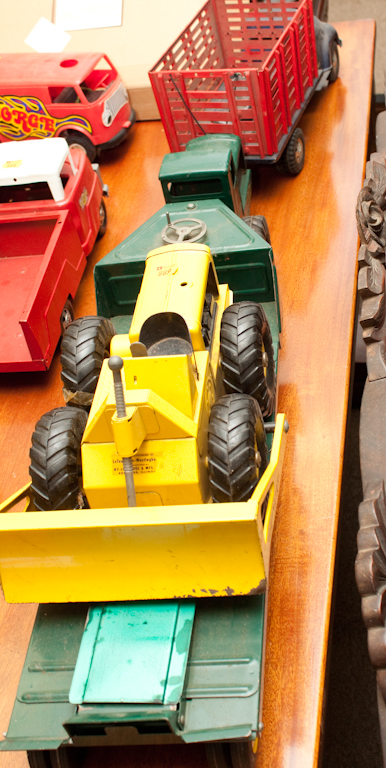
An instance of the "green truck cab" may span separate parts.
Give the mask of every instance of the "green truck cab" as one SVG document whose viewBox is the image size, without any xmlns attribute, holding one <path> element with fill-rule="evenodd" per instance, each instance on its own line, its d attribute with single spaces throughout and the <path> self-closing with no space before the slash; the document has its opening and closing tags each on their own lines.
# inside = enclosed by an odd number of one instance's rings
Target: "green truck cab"
<svg viewBox="0 0 386 768">
<path fill-rule="evenodd" d="M 267 311 L 273 337 L 277 337 L 280 327 L 277 279 L 267 224 L 263 216 L 249 216 L 251 192 L 251 171 L 246 168 L 241 142 L 238 136 L 213 134 L 200 137 L 189 142 L 185 151 L 166 155 L 163 160 L 159 175 L 166 203 L 162 208 L 95 265 L 94 275 L 98 315 L 108 318 L 112 321 L 117 333 L 128 332 L 142 280 L 146 258 L 149 251 L 169 243 L 198 241 L 209 246 L 214 259 L 219 282 L 228 284 L 233 292 L 235 301 L 249 300 L 262 303 Z"/>
<path fill-rule="evenodd" d="M 246 216 L 249 212 L 251 193 L 251 171 L 246 168 L 245 161 L 240 139 L 235 135 L 206 135 L 191 140 L 187 145 L 185 152 L 174 153 L 164 156 L 159 175 L 166 203 L 189 202 L 193 200 L 218 198 L 240 217 Z"/>
</svg>

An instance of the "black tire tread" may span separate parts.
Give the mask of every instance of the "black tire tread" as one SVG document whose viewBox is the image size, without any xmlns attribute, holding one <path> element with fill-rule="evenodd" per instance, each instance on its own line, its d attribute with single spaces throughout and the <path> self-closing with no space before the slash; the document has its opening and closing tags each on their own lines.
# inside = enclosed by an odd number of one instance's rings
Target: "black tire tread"
<svg viewBox="0 0 386 768">
<path fill-rule="evenodd" d="M 246 742 L 234 742 L 230 744 L 230 749 L 232 764 L 232 768 L 255 768 L 256 764 L 257 756 L 253 751 L 252 742 L 248 741 Z"/>
<path fill-rule="evenodd" d="M 80 750 L 76 748 L 68 747 L 60 747 L 59 749 L 50 751 L 51 764 L 52 768 L 74 768 L 80 764 L 79 756 Z"/>
<path fill-rule="evenodd" d="M 255 399 L 245 394 L 232 394 L 220 398 L 212 407 L 209 421 L 208 436 L 208 459 L 209 479 L 213 501 L 217 503 L 248 500 L 256 487 L 258 480 L 255 451 L 256 444 L 261 457 L 259 476 L 265 471 L 268 461 L 265 430 L 260 409 Z"/>
<path fill-rule="evenodd" d="M 284 167 L 287 173 L 294 176 L 298 175 L 301 171 L 303 169 L 305 157 L 305 141 L 303 132 L 298 126 L 293 132 L 289 140 L 283 156 Z M 300 167 L 295 156 L 295 151 L 299 137 L 303 143 L 303 159 Z"/>
<path fill-rule="evenodd" d="M 332 53 L 335 52 L 337 57 L 337 68 L 331 70 L 328 77 L 328 81 L 330 84 L 334 82 L 338 79 L 339 75 L 340 62 L 339 61 L 339 50 L 338 45 L 336 40 L 332 40 L 330 44 L 330 63 L 332 59 Z"/>
<path fill-rule="evenodd" d="M 72 144 L 79 144 L 84 148 L 88 158 L 92 164 L 94 162 L 97 154 L 97 148 L 93 144 L 87 137 L 80 133 L 74 132 L 68 132 L 65 136 L 70 148 Z"/>
<path fill-rule="evenodd" d="M 100 225 L 97 235 L 97 238 L 100 239 L 103 237 L 106 232 L 107 228 L 107 211 L 105 202 L 102 196 L 100 207 L 102 209 L 103 213 L 103 218 Z"/>
<path fill-rule="evenodd" d="M 221 742 L 211 742 L 206 744 L 206 759 L 207 757 L 208 768 L 232 768 L 232 764 L 229 744 Z"/>
<path fill-rule="evenodd" d="M 78 391 L 91 393 L 95 392 L 103 361 L 111 340 L 115 333 L 114 325 L 107 318 L 96 316 L 87 316 L 76 320 L 66 329 L 62 340 L 60 361 L 62 368 L 61 378 L 65 388 L 72 392 Z"/>
<path fill-rule="evenodd" d="M 51 765 L 50 754 L 48 750 L 28 750 L 27 753 L 27 758 L 30 768 L 52 768 Z"/>
<path fill-rule="evenodd" d="M 62 509 L 73 509 L 78 506 L 79 484 L 79 453 L 82 436 L 87 422 L 87 415 L 83 410 L 76 408 L 65 407 L 54 409 L 41 417 L 37 423 L 32 436 L 32 445 L 29 453 L 31 462 L 29 470 L 32 482 L 32 496 L 36 509 L 43 511 Z"/>
<path fill-rule="evenodd" d="M 253 302 L 243 301 L 229 306 L 224 311 L 221 324 L 220 339 L 221 364 L 223 375 L 224 388 L 226 393 L 242 393 L 250 395 L 258 401 L 264 417 L 271 415 L 274 407 L 276 388 L 274 353 L 271 334 L 266 314 L 262 306 Z M 268 365 L 265 373 L 265 368 L 263 364 L 263 345 L 268 358 Z"/>
<path fill-rule="evenodd" d="M 271 246 L 271 241 L 269 229 L 267 221 L 264 215 L 251 215 L 249 216 L 243 217 L 243 221 L 252 229 L 258 234 Z"/>
</svg>

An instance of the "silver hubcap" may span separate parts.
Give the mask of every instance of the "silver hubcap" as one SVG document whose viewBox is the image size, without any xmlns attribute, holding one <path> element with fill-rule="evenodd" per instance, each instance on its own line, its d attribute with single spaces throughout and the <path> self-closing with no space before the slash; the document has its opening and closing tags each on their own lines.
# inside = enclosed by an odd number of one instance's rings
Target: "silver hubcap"
<svg viewBox="0 0 386 768">
<path fill-rule="evenodd" d="M 298 137 L 295 152 L 295 156 L 297 164 L 301 163 L 303 159 L 303 152 L 304 152 L 303 148 L 303 144 L 302 140 Z"/>
<path fill-rule="evenodd" d="M 87 153 L 86 148 L 82 145 L 78 143 L 71 143 L 70 147 L 75 148 L 81 150 L 83 153 L 87 155 Z"/>
<path fill-rule="evenodd" d="M 61 320 L 62 329 L 64 330 L 70 325 L 72 321 L 72 317 L 70 311 L 66 308 L 65 308 L 62 313 Z"/>
</svg>

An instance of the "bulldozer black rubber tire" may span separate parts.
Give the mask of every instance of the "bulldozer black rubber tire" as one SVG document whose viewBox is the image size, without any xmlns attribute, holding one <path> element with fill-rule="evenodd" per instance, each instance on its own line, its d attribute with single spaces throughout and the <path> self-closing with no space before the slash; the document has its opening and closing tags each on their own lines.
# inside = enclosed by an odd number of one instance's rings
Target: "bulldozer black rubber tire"
<svg viewBox="0 0 386 768">
<path fill-rule="evenodd" d="M 267 243 L 271 245 L 271 241 L 270 236 L 268 224 L 266 218 L 262 215 L 253 215 L 244 217 L 243 216 L 243 221 L 252 229 L 264 239 Z"/>
<path fill-rule="evenodd" d="M 82 437 L 87 421 L 87 414 L 82 409 L 65 407 L 52 410 L 39 419 L 32 436 L 32 445 L 30 451 L 30 466 L 29 470 L 32 482 L 32 497 L 36 509 L 43 511 L 65 509 L 75 509 L 80 506 L 81 482 L 80 448 Z"/>
<path fill-rule="evenodd" d="M 65 388 L 73 392 L 81 392 L 94 393 L 96 388 L 104 358 L 109 356 L 110 341 L 115 334 L 114 326 L 109 319 L 97 316 L 87 316 L 76 320 L 66 329 L 62 339 L 60 360 L 62 368 L 61 378 Z"/>
<path fill-rule="evenodd" d="M 210 768 L 232 768 L 232 764 L 229 744 L 221 742 L 206 743 L 206 755 L 208 766 Z"/>
<path fill-rule="evenodd" d="M 211 409 L 208 431 L 208 460 L 209 478 L 213 502 L 217 503 L 245 501 L 249 499 L 255 488 L 259 478 L 267 467 L 268 460 L 265 429 L 260 409 L 255 399 L 245 394 L 231 394 L 220 398 Z"/>
<path fill-rule="evenodd" d="M 256 753 L 253 752 L 253 744 L 252 740 L 247 742 L 234 742 L 230 744 L 230 749 L 232 764 L 232 768 L 255 768 L 256 764 Z"/>
<path fill-rule="evenodd" d="M 31 751 L 27 751 L 27 757 L 30 768 L 52 768 L 51 763 L 49 750 L 33 750 Z"/>
<path fill-rule="evenodd" d="M 220 333 L 221 366 L 223 374 L 224 389 L 226 393 L 242 393 L 250 395 L 257 400 L 264 417 L 271 416 L 274 407 L 276 390 L 276 381 L 274 355 L 272 338 L 266 313 L 261 305 L 248 301 L 243 301 L 232 305 L 226 308 L 223 314 Z M 268 359 L 265 366 L 263 356 L 264 351 Z"/>
</svg>

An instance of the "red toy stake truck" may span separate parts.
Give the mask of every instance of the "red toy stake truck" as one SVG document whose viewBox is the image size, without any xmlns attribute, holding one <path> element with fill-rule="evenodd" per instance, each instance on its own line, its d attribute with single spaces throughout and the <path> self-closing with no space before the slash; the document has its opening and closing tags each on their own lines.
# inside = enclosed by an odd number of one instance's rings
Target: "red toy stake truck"
<svg viewBox="0 0 386 768">
<path fill-rule="evenodd" d="M 341 42 L 334 27 L 313 17 L 312 0 L 208 0 L 195 18 L 152 69 L 149 75 L 171 152 L 183 150 L 189 140 L 207 133 L 234 133 L 241 138 L 246 160 L 270 164 L 280 161 L 283 170 L 294 176 L 301 171 L 304 163 L 304 136 L 297 123 L 317 87 L 337 79 L 339 70 L 338 46 Z"/>
<path fill-rule="evenodd" d="M 106 228 L 106 209 L 102 195 L 108 188 L 103 188 L 98 165 L 92 166 L 85 154 L 78 150 L 70 150 L 63 138 L 0 144 L 0 372 L 46 370 L 49 366 L 62 332 L 73 319 L 71 300 L 75 295 L 86 265 L 86 258 L 92 249 L 97 236 L 103 234 Z"/>
<path fill-rule="evenodd" d="M 0 141 L 4 141 L 61 136 L 66 139 L 69 145 L 75 145 L 84 150 L 92 163 L 100 150 L 115 147 L 125 139 L 135 119 L 134 111 L 130 107 L 127 91 L 117 71 L 106 55 L 100 53 L 48 53 L 2 54 L 0 58 Z"/>
</svg>

